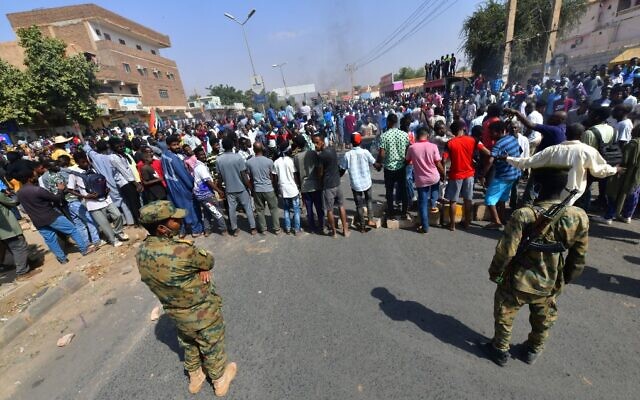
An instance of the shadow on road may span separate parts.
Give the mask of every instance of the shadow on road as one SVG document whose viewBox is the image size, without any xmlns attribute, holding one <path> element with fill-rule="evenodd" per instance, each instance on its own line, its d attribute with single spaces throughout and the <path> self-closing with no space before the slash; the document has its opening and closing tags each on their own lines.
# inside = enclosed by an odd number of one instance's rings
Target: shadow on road
<svg viewBox="0 0 640 400">
<path fill-rule="evenodd" d="M 177 332 L 174 324 L 171 319 L 167 314 L 160 315 L 160 317 L 155 327 L 155 334 L 157 339 L 166 345 L 174 352 L 179 356 L 180 361 L 184 361 L 184 351 L 179 345 L 177 337 Z"/>
<path fill-rule="evenodd" d="M 459 348 L 479 357 L 484 358 L 480 350 L 475 344 L 482 341 L 487 341 L 488 339 L 482 335 L 476 332 L 452 316 L 438 313 L 415 301 L 407 301 L 399 300 L 385 288 L 381 287 L 376 287 L 371 292 L 372 296 L 380 300 L 379 307 L 388 317 L 395 321 L 408 321 L 413 323 L 425 332 L 429 333 L 441 341 Z"/>
<path fill-rule="evenodd" d="M 589 236 L 594 237 L 632 244 L 639 244 L 640 234 L 631 230 L 623 229 L 613 226 L 601 224 L 597 221 L 590 221 L 590 225 Z"/>
<path fill-rule="evenodd" d="M 582 286 L 587 289 L 596 288 L 605 291 L 616 293 L 633 297 L 640 297 L 640 281 L 635 279 L 619 275 L 609 274 L 599 272 L 596 268 L 586 266 L 581 276 L 576 279 L 574 283 Z"/>
<path fill-rule="evenodd" d="M 622 257 L 628 262 L 633 264 L 640 265 L 640 257 L 634 256 L 626 255 Z"/>
</svg>

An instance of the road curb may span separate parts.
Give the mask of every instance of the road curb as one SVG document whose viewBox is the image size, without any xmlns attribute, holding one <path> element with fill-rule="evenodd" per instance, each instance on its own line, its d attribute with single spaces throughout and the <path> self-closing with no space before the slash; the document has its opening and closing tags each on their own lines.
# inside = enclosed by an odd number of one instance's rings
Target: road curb
<svg viewBox="0 0 640 400">
<path fill-rule="evenodd" d="M 4 325 L 0 327 L 0 347 L 4 346 L 10 342 L 17 336 L 39 319 L 49 310 L 59 302 L 88 283 L 89 279 L 81 272 L 77 272 L 69 275 L 60 281 L 56 287 L 49 288 L 43 295 L 32 303 L 24 312 L 9 319 Z"/>
</svg>

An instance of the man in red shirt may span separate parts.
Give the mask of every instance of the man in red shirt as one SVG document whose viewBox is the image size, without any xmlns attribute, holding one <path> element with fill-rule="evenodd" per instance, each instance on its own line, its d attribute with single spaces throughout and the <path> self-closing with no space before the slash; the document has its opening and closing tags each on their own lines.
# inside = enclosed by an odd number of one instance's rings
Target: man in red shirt
<svg viewBox="0 0 640 400">
<path fill-rule="evenodd" d="M 473 161 L 473 155 L 476 148 L 481 150 L 486 147 L 481 142 L 477 142 L 472 136 L 467 136 L 464 131 L 464 124 L 460 121 L 454 121 L 450 128 L 455 137 L 448 142 L 446 152 L 451 162 L 449 173 L 449 180 L 445 192 L 445 199 L 449 200 L 450 224 L 449 230 L 455 231 L 455 212 L 458 199 L 462 196 L 464 203 L 464 211 L 463 228 L 468 228 L 472 218 L 472 207 L 473 193 L 475 169 Z"/>
</svg>

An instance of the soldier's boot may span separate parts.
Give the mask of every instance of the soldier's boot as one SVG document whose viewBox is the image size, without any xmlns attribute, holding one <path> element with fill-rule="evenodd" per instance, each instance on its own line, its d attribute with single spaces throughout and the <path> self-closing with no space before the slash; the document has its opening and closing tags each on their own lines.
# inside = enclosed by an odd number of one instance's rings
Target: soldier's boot
<svg viewBox="0 0 640 400">
<path fill-rule="evenodd" d="M 535 351 L 529 347 L 527 347 L 527 352 L 524 359 L 525 362 L 530 365 L 534 364 L 537 359 L 541 353 L 542 351 L 543 350 Z"/>
<path fill-rule="evenodd" d="M 495 347 L 491 341 L 486 343 L 482 343 L 480 346 L 481 349 L 493 362 L 502 367 L 506 365 L 508 360 L 508 352 L 500 350 Z"/>
<path fill-rule="evenodd" d="M 228 391 L 229 387 L 231 383 L 235 377 L 237 372 L 237 366 L 235 362 L 232 362 L 226 365 L 222 376 L 219 378 L 213 381 L 214 390 L 216 397 L 222 397 L 226 395 Z"/>
<path fill-rule="evenodd" d="M 188 389 L 191 394 L 195 394 L 199 392 L 203 385 L 206 380 L 206 376 L 201 367 L 195 371 L 189 373 L 189 378 L 190 380 Z"/>
</svg>

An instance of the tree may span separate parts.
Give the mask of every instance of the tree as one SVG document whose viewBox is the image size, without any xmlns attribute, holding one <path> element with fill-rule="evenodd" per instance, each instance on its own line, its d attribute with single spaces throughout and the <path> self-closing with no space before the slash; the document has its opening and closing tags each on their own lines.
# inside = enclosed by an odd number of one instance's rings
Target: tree
<svg viewBox="0 0 640 400">
<path fill-rule="evenodd" d="M 215 86 L 211 85 L 206 88 L 211 96 L 215 96 L 219 97 L 223 105 L 231 105 L 234 103 L 240 103 L 249 104 L 249 99 L 251 99 L 247 97 L 247 92 L 244 93 L 232 86 L 219 84 Z"/>
<path fill-rule="evenodd" d="M 33 124 L 43 126 L 61 126 L 77 121 L 85 124 L 91 122 L 98 114 L 95 98 L 98 86 L 95 76 L 96 65 L 80 54 L 66 56 L 66 44 L 60 39 L 45 37 L 37 27 L 33 26 L 28 28 L 22 28 L 17 30 L 18 44 L 24 49 L 26 70 L 22 72 L 4 62 L 0 63 L 0 81 L 3 87 L 0 91 L 0 122 L 14 120 L 20 124 Z M 6 83 L 12 85 L 7 88 Z"/>
<path fill-rule="evenodd" d="M 408 66 L 404 66 L 406 67 L 401 67 L 398 73 L 394 74 L 394 80 L 404 80 L 418 78 L 425 76 L 424 67 L 413 68 Z"/>
<path fill-rule="evenodd" d="M 504 52 L 507 12 L 507 5 L 503 2 L 495 0 L 489 0 L 479 6 L 473 14 L 465 19 L 461 33 L 463 41 L 462 48 L 471 64 L 472 71 L 492 77 L 501 71 Z M 552 1 L 518 0 L 515 24 L 514 38 L 512 43 L 511 70 L 514 76 L 522 76 L 529 65 L 542 63 L 547 44 L 550 19 L 552 12 Z M 579 21 L 586 11 L 588 0 L 564 0 L 562 6 L 559 27 L 560 35 Z"/>
</svg>

